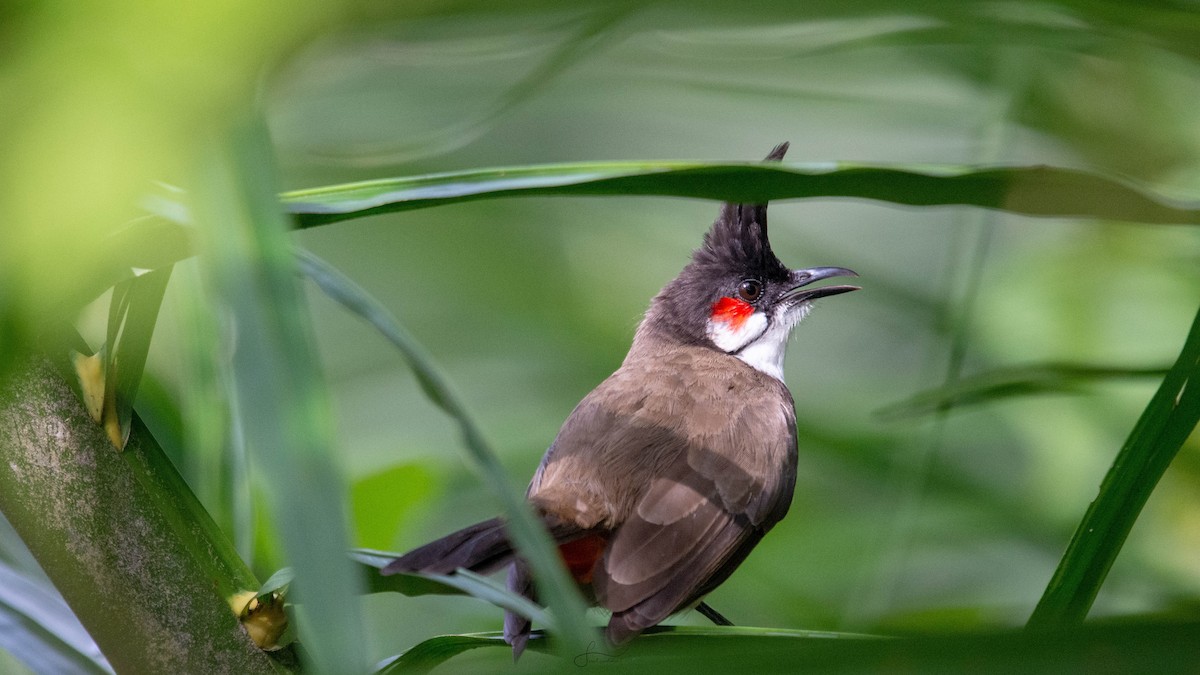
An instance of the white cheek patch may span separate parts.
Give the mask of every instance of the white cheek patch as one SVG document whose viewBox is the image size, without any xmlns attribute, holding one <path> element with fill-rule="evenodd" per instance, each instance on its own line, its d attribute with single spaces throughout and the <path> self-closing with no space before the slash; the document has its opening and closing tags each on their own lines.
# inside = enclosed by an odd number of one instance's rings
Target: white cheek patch
<svg viewBox="0 0 1200 675">
<path fill-rule="evenodd" d="M 783 382 L 783 366 L 787 343 L 794 321 L 788 321 L 789 317 L 779 317 L 759 339 L 748 345 L 736 356 L 758 370 Z"/>
<path fill-rule="evenodd" d="M 769 326 L 765 313 L 756 312 L 747 318 L 738 329 L 734 329 L 729 323 L 717 320 L 709 320 L 709 337 L 721 349 L 730 353 L 761 372 L 783 382 L 783 369 L 787 343 L 793 328 L 807 315 L 811 308 L 810 303 L 803 303 L 790 309 L 781 307 Z"/>
<path fill-rule="evenodd" d="M 717 347 L 727 352 L 736 352 L 758 338 L 766 331 L 768 322 L 766 316 L 761 312 L 754 312 L 740 321 L 730 321 L 719 319 L 709 319 L 707 332 L 709 337 Z"/>
</svg>

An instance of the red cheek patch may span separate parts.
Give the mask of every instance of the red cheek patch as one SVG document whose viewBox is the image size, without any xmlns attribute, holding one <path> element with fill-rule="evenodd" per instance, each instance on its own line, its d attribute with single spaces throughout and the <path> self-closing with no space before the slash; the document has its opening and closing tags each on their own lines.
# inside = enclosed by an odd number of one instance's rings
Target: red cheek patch
<svg viewBox="0 0 1200 675">
<path fill-rule="evenodd" d="M 734 329 L 739 329 L 749 316 L 753 314 L 754 310 L 753 306 L 742 300 L 730 297 L 723 297 L 713 304 L 711 312 L 711 319 L 725 323 Z"/>
</svg>

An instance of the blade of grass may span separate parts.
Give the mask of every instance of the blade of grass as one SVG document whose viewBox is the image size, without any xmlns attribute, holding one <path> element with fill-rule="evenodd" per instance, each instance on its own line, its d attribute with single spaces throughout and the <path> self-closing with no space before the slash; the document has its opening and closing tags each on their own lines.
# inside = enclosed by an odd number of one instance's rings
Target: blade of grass
<svg viewBox="0 0 1200 675">
<path fill-rule="evenodd" d="M 454 576 L 430 574 L 396 574 L 385 576 L 379 574 L 379 570 L 397 557 L 398 553 L 355 548 L 349 554 L 350 558 L 360 565 L 368 592 L 395 592 L 411 597 L 426 595 L 468 595 L 505 609 L 509 609 L 545 625 L 552 623 L 552 618 L 540 607 L 526 598 L 514 593 L 491 579 L 463 570 Z M 289 566 L 278 570 L 267 579 L 256 592 L 260 598 L 276 592 L 285 594 L 294 577 L 294 572 Z"/>
<path fill-rule="evenodd" d="M 105 403 L 112 401 L 112 410 L 105 408 L 105 415 L 115 415 L 113 419 L 101 420 L 106 426 L 115 425 L 109 432 L 117 448 L 123 448 L 129 436 L 134 404 L 144 369 L 159 311 L 173 268 L 173 264 L 138 274 L 115 287 L 110 307 L 105 354 Z"/>
<path fill-rule="evenodd" d="M 462 595 L 463 591 L 426 576 L 403 574 L 384 576 L 379 574 L 379 570 L 397 557 L 395 553 L 365 549 L 352 549 L 348 556 L 358 564 L 368 593 L 393 592 L 412 597 L 427 595 Z"/>
<path fill-rule="evenodd" d="M 969 205 L 1033 216 L 1095 218 L 1145 223 L 1200 224 L 1200 204 L 1172 200 L 1140 184 L 1087 171 L 1046 166 L 980 167 L 976 166 L 870 165 L 833 162 L 815 163 L 761 163 L 630 161 L 537 165 L 471 170 L 333 185 L 287 192 L 279 197 L 300 229 L 363 217 L 489 198 L 544 195 L 660 195 L 732 201 L 756 201 L 827 197 L 860 198 L 912 206 Z M 107 248 L 128 252 L 128 258 L 117 261 L 79 297 L 89 299 L 128 276 L 128 264 L 153 269 L 193 255 L 192 230 L 187 209 L 170 208 L 170 197 L 159 197 L 153 216 L 135 220 L 111 236 Z"/>
<path fill-rule="evenodd" d="M 489 603 L 502 609 L 508 610 L 530 619 L 552 631 L 556 631 L 557 627 L 553 617 L 541 607 L 523 596 L 511 592 L 503 585 L 492 579 L 461 569 L 450 575 L 420 575 L 461 591 L 466 594 Z"/>
<path fill-rule="evenodd" d="M 1151 619 L 1041 633 L 1008 630 L 890 638 L 853 634 L 738 627 L 661 627 L 649 631 L 625 646 L 613 649 L 598 643 L 572 659 L 576 668 L 611 666 L 621 673 L 756 673 L 885 673 L 889 672 L 997 674 L 1024 673 L 1088 673 L 1092 672 L 1191 673 L 1200 655 L 1200 623 L 1193 620 L 1176 622 Z M 435 637 L 384 663 L 380 674 L 425 673 L 468 651 L 485 650 L 469 663 L 477 670 L 504 668 L 507 655 L 499 633 L 476 633 Z M 523 661 L 524 672 L 563 672 L 562 662 Z M 536 632 L 528 644 L 531 651 L 546 651 Z"/>
<path fill-rule="evenodd" d="M 483 647 L 508 647 L 500 633 L 476 633 L 472 634 L 449 635 L 439 636 L 422 642 L 400 655 L 384 662 L 377 671 L 378 675 L 395 675 L 405 673 L 419 674 L 429 672 L 454 657 L 471 650 Z M 540 632 L 534 632 L 527 644 L 527 650 L 545 652 L 545 640 Z"/>
<path fill-rule="evenodd" d="M 1082 217 L 1147 223 L 1200 224 L 1200 204 L 1172 202 L 1135 183 L 1092 172 L 1044 166 L 1014 167 L 930 166 L 875 166 L 845 163 L 740 163 L 647 161 L 561 164 L 486 169 L 379 180 L 294 191 L 283 194 L 281 199 L 303 228 L 365 216 L 503 196 L 566 195 L 661 195 L 746 202 L 819 197 L 858 197 L 912 206 L 971 205 L 1035 216 Z"/>
<path fill-rule="evenodd" d="M 294 578 L 294 573 L 292 569 L 286 567 L 278 570 L 267 579 L 257 591 L 258 596 L 262 597 L 274 592 L 278 592 L 284 594 Z"/>
<path fill-rule="evenodd" d="M 1179 356 L 1131 431 L 1073 536 L 1053 576 L 1027 624 L 1029 628 L 1044 629 L 1081 623 L 1086 617 L 1105 578 L 1147 500 L 1181 447 L 1200 421 L 1200 316 L 1198 312 Z"/>
<path fill-rule="evenodd" d="M 637 651 L 644 652 L 647 644 L 666 655 L 677 649 L 677 654 L 685 655 L 689 644 L 697 640 L 723 640 L 728 647 L 730 637 L 746 641 L 764 638 L 786 640 L 873 639 L 869 636 L 855 634 L 746 627 L 692 627 L 658 626 L 645 631 L 637 640 Z M 385 662 L 379 671 L 379 675 L 392 675 L 428 672 L 461 654 L 481 648 L 508 647 L 498 631 L 438 636 L 422 642 L 400 655 Z M 582 668 L 590 664 L 621 662 L 622 672 L 631 664 L 622 658 L 633 646 L 614 649 L 600 643 L 594 643 L 571 659 L 574 666 Z M 547 653 L 547 645 L 542 631 L 534 631 L 527 646 L 529 651 Z M 684 665 L 678 672 L 715 672 L 708 668 L 691 671 Z M 757 672 L 743 667 L 730 672 Z M 542 668 L 533 668 L 538 673 Z"/>
<path fill-rule="evenodd" d="M 343 555 L 347 547 L 345 492 L 338 468 L 329 453 L 332 432 L 326 389 L 319 373 L 304 302 L 299 287 L 285 221 L 272 186 L 274 171 L 265 132 L 258 125 L 247 125 L 210 144 L 211 148 L 197 168 L 192 204 L 205 254 L 201 259 L 224 325 L 222 334 L 233 335 L 232 387 L 250 454 L 264 470 L 268 510 L 277 525 L 283 550 L 297 577 L 291 589 L 297 600 L 298 634 L 314 671 L 324 673 L 361 673 L 367 666 L 359 601 L 361 585 L 350 561 Z"/>
<path fill-rule="evenodd" d="M 520 493 L 515 490 L 492 448 L 448 380 L 435 366 L 429 354 L 391 315 L 381 304 L 355 283 L 326 262 L 307 251 L 299 251 L 297 257 L 301 270 L 326 294 L 365 320 L 398 349 L 410 365 L 427 396 L 458 424 L 469 458 L 499 501 L 507 520 L 507 531 L 517 549 L 533 569 L 539 594 L 552 612 L 564 653 L 575 653 L 595 639 L 595 631 L 584 615 L 585 606 L 582 597 L 564 567 L 544 527 L 537 521 Z"/>
<path fill-rule="evenodd" d="M 395 574 L 386 576 L 378 575 L 377 571 L 395 558 L 398 554 L 362 549 L 351 551 L 351 557 L 377 576 L 379 580 L 368 585 L 372 592 L 393 591 L 408 596 L 429 595 L 465 594 L 526 617 L 543 626 L 554 628 L 554 619 L 543 608 L 526 598 L 509 590 L 503 585 L 487 577 L 460 568 L 454 575 L 426 574 Z"/>
<path fill-rule="evenodd" d="M 183 429 L 182 445 L 187 449 L 181 461 L 187 478 L 203 492 L 199 495 L 216 520 L 226 531 L 244 560 L 254 567 L 254 511 L 249 457 L 246 450 L 230 359 L 213 359 L 212 336 L 222 335 L 218 316 L 214 315 L 198 277 L 199 271 L 195 265 L 182 269 L 180 289 L 184 301 L 177 303 L 182 328 L 178 336 L 183 357 L 183 381 L 190 383 L 180 393 L 181 415 L 190 422 Z"/>
<path fill-rule="evenodd" d="M 90 636 L 58 594 L 28 579 L 0 561 L 0 649 L 8 650 L 34 672 L 71 674 L 76 673 L 113 673 L 112 669 Z"/>
<path fill-rule="evenodd" d="M 956 380 L 947 385 L 922 391 L 906 399 L 878 409 L 874 414 L 883 420 L 896 420 L 924 415 L 939 411 L 985 403 L 999 399 L 1045 393 L 1077 391 L 1081 385 L 1120 379 L 1139 379 L 1164 376 L 1169 368 L 1136 368 L 1101 366 L 1083 364 L 1050 362 L 997 369 Z"/>
</svg>

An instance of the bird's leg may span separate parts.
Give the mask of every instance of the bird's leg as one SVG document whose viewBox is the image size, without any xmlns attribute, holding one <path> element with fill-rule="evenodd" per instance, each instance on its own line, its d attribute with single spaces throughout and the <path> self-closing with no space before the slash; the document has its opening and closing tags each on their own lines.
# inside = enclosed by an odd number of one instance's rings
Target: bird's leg
<svg viewBox="0 0 1200 675">
<path fill-rule="evenodd" d="M 705 602 L 700 602 L 696 607 L 697 611 L 712 622 L 715 626 L 733 626 L 734 624 L 728 619 Z"/>
</svg>

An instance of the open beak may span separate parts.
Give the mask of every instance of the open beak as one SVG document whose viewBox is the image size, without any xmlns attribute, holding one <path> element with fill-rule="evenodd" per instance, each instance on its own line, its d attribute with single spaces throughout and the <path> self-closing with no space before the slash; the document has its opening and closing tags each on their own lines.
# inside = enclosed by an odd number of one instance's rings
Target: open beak
<svg viewBox="0 0 1200 675">
<path fill-rule="evenodd" d="M 791 271 L 791 282 L 794 286 L 780 295 L 780 300 L 797 303 L 853 291 L 860 290 L 860 286 L 848 285 L 834 285 L 811 288 L 807 288 L 810 284 L 825 279 L 837 277 L 858 277 L 857 273 L 849 269 L 838 267 L 816 267 Z"/>
</svg>

